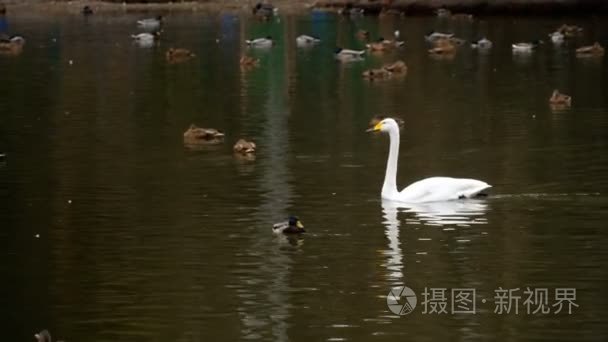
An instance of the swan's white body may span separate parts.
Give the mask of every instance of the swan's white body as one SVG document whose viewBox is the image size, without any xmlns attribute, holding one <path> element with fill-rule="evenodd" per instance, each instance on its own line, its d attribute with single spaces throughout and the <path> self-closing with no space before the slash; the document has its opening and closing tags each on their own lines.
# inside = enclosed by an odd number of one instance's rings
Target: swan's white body
<svg viewBox="0 0 608 342">
<path fill-rule="evenodd" d="M 396 179 L 400 137 L 399 132 L 399 125 L 392 119 L 388 118 L 383 120 L 374 127 L 373 130 L 387 132 L 390 138 L 390 146 L 385 177 L 381 195 L 383 199 L 400 202 L 409 203 L 415 203 L 445 201 L 474 197 L 492 186 L 484 182 L 473 179 L 442 177 L 433 177 L 424 179 L 413 183 L 401 191 L 397 191 Z"/>
</svg>

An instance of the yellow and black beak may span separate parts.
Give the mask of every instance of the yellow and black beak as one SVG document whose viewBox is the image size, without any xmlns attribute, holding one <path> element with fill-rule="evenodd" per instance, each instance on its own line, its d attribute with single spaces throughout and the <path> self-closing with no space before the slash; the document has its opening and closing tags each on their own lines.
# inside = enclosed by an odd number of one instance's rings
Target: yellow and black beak
<svg viewBox="0 0 608 342">
<path fill-rule="evenodd" d="M 382 127 L 382 122 L 377 123 L 373 128 L 371 128 L 367 129 L 366 132 L 374 132 L 379 131 L 381 130 L 383 126 Z"/>
<path fill-rule="evenodd" d="M 304 228 L 304 226 L 300 220 L 298 220 L 296 224 L 298 228 L 302 228 L 300 229 Z"/>
</svg>

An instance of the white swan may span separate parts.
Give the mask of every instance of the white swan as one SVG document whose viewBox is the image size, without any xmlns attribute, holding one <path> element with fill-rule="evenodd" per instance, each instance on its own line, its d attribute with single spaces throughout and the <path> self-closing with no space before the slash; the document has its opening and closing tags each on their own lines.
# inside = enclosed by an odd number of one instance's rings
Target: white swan
<svg viewBox="0 0 608 342">
<path fill-rule="evenodd" d="M 454 200 L 474 197 L 492 186 L 484 182 L 473 179 L 454 178 L 446 177 L 433 177 L 424 179 L 411 184 L 400 192 L 397 190 L 396 179 L 400 136 L 399 133 L 399 127 L 395 120 L 387 117 L 368 131 L 377 131 L 388 132 L 390 139 L 390 146 L 384 183 L 382 189 L 381 196 L 383 199 L 407 203 L 415 203 L 430 202 Z"/>
</svg>

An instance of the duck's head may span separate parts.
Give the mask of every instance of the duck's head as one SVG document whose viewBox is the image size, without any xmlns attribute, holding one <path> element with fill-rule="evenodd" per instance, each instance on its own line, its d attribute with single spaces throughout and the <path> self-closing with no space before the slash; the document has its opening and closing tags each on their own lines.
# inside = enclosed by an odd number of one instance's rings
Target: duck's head
<svg viewBox="0 0 608 342">
<path fill-rule="evenodd" d="M 383 118 L 380 122 L 376 123 L 373 128 L 368 129 L 367 132 L 376 132 L 380 131 L 383 132 L 387 132 L 393 129 L 398 131 L 399 130 L 399 126 L 395 120 L 391 118 Z M 377 118 L 382 118 L 381 116 Z"/>
<path fill-rule="evenodd" d="M 264 37 L 269 40 L 272 40 L 273 39 L 272 36 L 269 35 L 269 36 Z"/>
<path fill-rule="evenodd" d="M 337 47 L 334 51 L 335 54 L 339 54 L 343 49 L 338 47 L 338 49 Z"/>
<path fill-rule="evenodd" d="M 155 18 L 159 21 L 162 21 L 163 20 L 163 16 L 161 15 L 159 15 Z"/>
<path fill-rule="evenodd" d="M 289 227 L 290 226 L 295 226 L 299 228 L 304 228 L 304 226 L 301 221 L 300 221 L 298 217 L 294 216 L 290 216 L 288 220 Z"/>
<path fill-rule="evenodd" d="M 52 342 L 52 339 L 50 334 L 48 330 L 42 330 L 42 331 L 34 335 L 38 342 Z"/>
</svg>

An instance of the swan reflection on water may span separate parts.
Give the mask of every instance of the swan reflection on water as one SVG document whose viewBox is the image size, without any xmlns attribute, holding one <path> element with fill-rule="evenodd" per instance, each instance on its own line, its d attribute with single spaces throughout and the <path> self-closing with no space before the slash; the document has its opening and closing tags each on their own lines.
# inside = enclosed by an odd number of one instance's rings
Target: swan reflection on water
<svg viewBox="0 0 608 342">
<path fill-rule="evenodd" d="M 392 286 L 403 285 L 404 275 L 403 253 L 399 236 L 401 223 L 398 218 L 398 213 L 401 212 L 408 216 L 405 220 L 405 224 L 419 224 L 439 226 L 467 226 L 473 224 L 488 224 L 484 214 L 488 211 L 488 204 L 483 200 L 468 199 L 464 200 L 437 202 L 419 203 L 405 203 L 387 200 L 382 200 L 383 222 L 386 228 L 385 233 L 388 240 L 388 244 L 387 249 L 383 252 L 387 258 L 386 262 L 383 266 L 386 268 L 388 280 Z"/>
<path fill-rule="evenodd" d="M 413 223 L 429 225 L 440 225 L 438 226 L 452 225 L 465 226 L 473 224 L 488 224 L 484 214 L 488 211 L 488 205 L 485 200 L 469 199 L 464 200 L 421 203 L 405 203 L 383 200 L 382 205 L 385 221 L 388 226 L 400 226 L 397 217 L 398 210 L 404 213 L 412 213 L 412 215 L 406 219 L 406 223 Z"/>
</svg>

